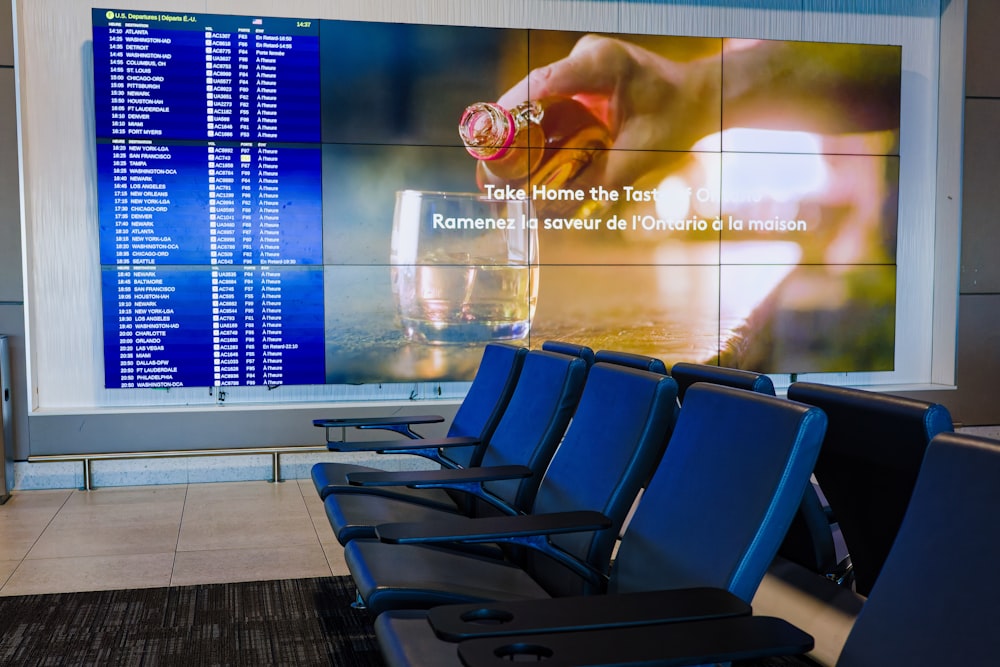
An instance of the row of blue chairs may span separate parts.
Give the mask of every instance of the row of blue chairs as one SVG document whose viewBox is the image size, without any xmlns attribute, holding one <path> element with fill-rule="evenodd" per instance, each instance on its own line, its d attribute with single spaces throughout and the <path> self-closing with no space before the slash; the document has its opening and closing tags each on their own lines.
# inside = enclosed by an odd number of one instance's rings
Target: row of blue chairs
<svg viewBox="0 0 1000 667">
<path fill-rule="evenodd" d="M 775 554 L 788 557 L 820 575 L 836 576 L 867 595 L 883 566 L 906 511 L 925 449 L 932 439 L 954 449 L 950 417 L 942 406 L 855 390 L 805 383 L 793 383 L 786 399 L 778 399 L 768 377 L 754 372 L 678 363 L 668 372 L 659 360 L 552 341 L 536 352 L 502 344 L 488 345 L 478 372 L 444 439 L 423 439 L 410 428 L 429 419 L 316 420 L 319 427 L 389 428 L 408 437 L 377 443 L 337 443 L 331 448 L 417 454 L 440 464 L 441 470 L 393 473 L 339 463 L 318 463 L 312 476 L 359 589 L 359 604 L 376 616 L 375 629 L 389 665 L 484 664 L 527 657 L 558 664 L 685 664 L 808 651 L 813 638 L 782 621 L 752 616 L 749 603 Z M 851 551 L 850 578 L 835 573 L 831 521 L 836 520 Z M 830 504 L 825 508 L 809 477 L 813 472 Z M 586 649 L 592 639 L 612 652 Z"/>
</svg>

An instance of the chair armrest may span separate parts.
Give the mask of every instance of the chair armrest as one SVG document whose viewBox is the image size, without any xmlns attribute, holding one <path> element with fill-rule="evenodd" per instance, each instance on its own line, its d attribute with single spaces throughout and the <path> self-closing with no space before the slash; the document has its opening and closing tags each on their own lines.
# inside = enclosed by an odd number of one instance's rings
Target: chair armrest
<svg viewBox="0 0 1000 667">
<path fill-rule="evenodd" d="M 545 633 L 680 622 L 702 619 L 751 615 L 751 605 L 726 590 L 715 588 L 690 588 L 670 590 L 568 597 L 507 602 L 496 602 L 444 605 L 428 610 L 428 620 L 437 635 L 449 641 L 462 641 L 470 638 Z"/>
<path fill-rule="evenodd" d="M 807 653 L 813 646 L 813 637 L 781 619 L 766 617 L 738 617 L 651 626 L 630 627 L 586 631 L 471 639 L 456 645 L 461 662 L 468 667 L 509 666 L 516 656 L 546 658 L 545 664 L 589 666 L 641 664 L 674 665 L 692 665 Z"/>
<path fill-rule="evenodd" d="M 465 541 L 499 541 L 525 537 L 602 530 L 611 526 L 611 521 L 601 513 L 592 511 L 572 511 L 557 513 L 474 518 L 448 519 L 420 522 L 407 522 L 380 524 L 375 527 L 376 534 L 382 542 L 401 544 Z"/>
<path fill-rule="evenodd" d="M 383 543 L 408 544 L 454 542 L 472 543 L 487 542 L 516 544 L 543 553 L 584 580 L 603 589 L 607 582 L 607 574 L 559 547 L 548 539 L 551 535 L 564 533 L 591 532 L 610 528 L 613 522 L 601 513 L 593 511 L 571 511 L 559 513 L 451 519 L 417 522 L 382 524 L 375 526 L 375 534 Z"/>
<path fill-rule="evenodd" d="M 314 426 L 327 429 L 334 428 L 382 429 L 397 432 L 414 439 L 423 438 L 409 427 L 414 424 L 426 424 L 444 422 L 444 417 L 437 415 L 403 415 L 399 416 L 393 416 L 358 418 L 313 419 Z M 326 437 L 329 443 L 329 432 Z"/>
<path fill-rule="evenodd" d="M 346 478 L 349 484 L 353 486 L 379 487 L 384 486 L 409 486 L 415 488 L 431 488 L 452 487 L 474 483 L 526 478 L 534 475 L 531 468 L 519 465 L 474 467 L 473 468 L 417 471 L 380 471 L 347 473 Z"/>
<path fill-rule="evenodd" d="M 438 423 L 444 421 L 444 417 L 437 415 L 404 415 L 400 416 L 351 418 L 313 419 L 314 426 L 326 428 L 335 427 L 376 428 L 390 426 L 413 424 Z"/>
<path fill-rule="evenodd" d="M 369 451 L 381 453 L 407 453 L 408 451 L 431 450 L 454 447 L 464 447 L 477 445 L 481 442 L 479 438 L 462 436 L 446 438 L 407 440 L 373 441 L 361 441 L 353 442 L 333 441 L 327 443 L 327 450 L 341 452 L 365 452 Z"/>
</svg>

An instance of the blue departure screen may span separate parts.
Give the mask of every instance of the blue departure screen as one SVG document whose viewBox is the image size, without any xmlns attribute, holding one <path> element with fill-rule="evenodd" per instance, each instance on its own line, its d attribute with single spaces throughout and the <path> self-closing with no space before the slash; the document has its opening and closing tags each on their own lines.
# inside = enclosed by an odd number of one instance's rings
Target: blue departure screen
<svg viewBox="0 0 1000 667">
<path fill-rule="evenodd" d="M 319 51 L 318 23 L 291 19 L 93 10 L 97 169 L 104 326 L 105 383 L 108 388 L 304 384 L 325 383 Z"/>
</svg>

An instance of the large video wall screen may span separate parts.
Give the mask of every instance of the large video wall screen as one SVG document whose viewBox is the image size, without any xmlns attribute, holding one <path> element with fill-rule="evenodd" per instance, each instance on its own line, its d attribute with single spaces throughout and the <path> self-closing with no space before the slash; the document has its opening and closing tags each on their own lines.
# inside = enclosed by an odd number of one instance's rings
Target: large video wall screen
<svg viewBox="0 0 1000 667">
<path fill-rule="evenodd" d="M 892 370 L 894 357 L 901 47 L 444 26 L 95 9 L 93 15 L 96 145 L 102 276 L 105 385 L 110 388 L 368 383 L 471 379 L 485 343 L 497 339 L 528 345 L 555 338 L 656 356 L 668 361 L 714 362 L 774 373 Z M 465 111 L 477 102 L 497 103 L 494 117 Z"/>
</svg>

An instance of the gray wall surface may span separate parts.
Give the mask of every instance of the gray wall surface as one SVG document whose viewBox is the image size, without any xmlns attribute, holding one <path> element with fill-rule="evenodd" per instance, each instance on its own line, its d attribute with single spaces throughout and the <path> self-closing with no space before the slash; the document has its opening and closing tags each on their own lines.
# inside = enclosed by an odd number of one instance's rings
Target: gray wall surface
<svg viewBox="0 0 1000 667">
<path fill-rule="evenodd" d="M 0 63 L 0 302 L 23 303 L 21 260 L 21 243 L 16 112 L 15 97 L 15 79 L 13 66 Z"/>
<path fill-rule="evenodd" d="M 995 32 L 1000 23 L 1000 4 L 989 0 L 972 0 L 969 5 L 967 24 L 965 143 L 962 258 L 961 267 L 961 293 L 997 296 L 1000 292 L 1000 262 L 996 262 L 996 252 L 1000 238 L 1000 227 L 995 223 L 1000 209 L 1000 190 L 997 186 L 997 175 L 1000 171 L 1000 92 L 1000 72 L 996 66 L 1000 55 L 1000 45 L 995 38 Z M 976 308 L 988 308 L 995 312 L 997 303 L 985 299 L 977 303 Z M 983 344 L 989 341 L 989 335 L 983 335 Z"/>
<path fill-rule="evenodd" d="M 0 4 L 0 67 L 13 67 L 14 61 L 13 50 L 12 9 L 12 4 L 6 1 Z"/>
<path fill-rule="evenodd" d="M 13 403 L 14 454 L 19 460 L 28 456 L 28 423 L 26 402 L 23 398 L 27 392 L 25 367 L 23 283 L 21 253 L 20 209 L 15 90 L 12 6 L 8 0 L 0 0 L 0 333 L 9 336 L 14 398 Z"/>
<path fill-rule="evenodd" d="M 958 331 L 957 391 L 915 392 L 910 395 L 946 404 L 958 422 L 965 425 L 1000 424 L 1000 404 L 993 389 L 994 379 L 1000 370 L 1000 265 L 995 260 L 1000 234 L 1000 226 L 995 223 L 1000 197 L 996 181 L 1000 158 L 1000 71 L 995 65 L 1000 55 L 1000 45 L 991 37 L 1000 25 L 1000 4 L 992 0 L 969 0 L 964 155 L 962 255 Z M 43 449 L 41 436 L 36 447 L 29 441 L 29 421 L 25 404 L 26 389 L 20 215 L 16 137 L 13 34 L 10 1 L 0 0 L 0 332 L 10 335 L 15 383 L 15 455 L 22 460 L 37 449 Z M 110 437 L 120 437 L 123 431 L 142 432 L 143 423 L 108 414 L 89 420 L 89 425 L 98 425 Z M 48 433 L 51 418 L 33 415 L 31 432 Z M 211 433 L 227 419 L 239 418 L 235 412 L 226 417 L 222 411 L 211 420 L 219 423 L 201 433 Z M 289 410 L 288 417 L 304 418 L 294 410 Z M 161 434 L 156 439 L 161 446 L 167 446 Z M 100 441 L 101 433 L 93 432 L 94 441 Z M 307 434 L 296 430 L 297 440 Z"/>
<path fill-rule="evenodd" d="M 13 39 L 11 2 L 0 1 L 0 303 L 23 303 L 22 285 L 19 187 Z"/>
</svg>

